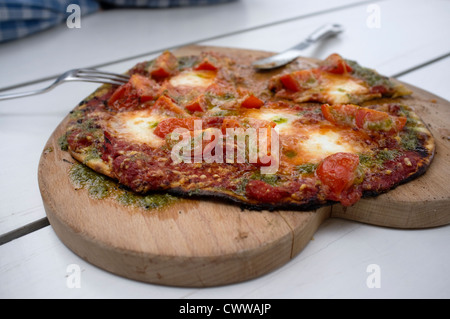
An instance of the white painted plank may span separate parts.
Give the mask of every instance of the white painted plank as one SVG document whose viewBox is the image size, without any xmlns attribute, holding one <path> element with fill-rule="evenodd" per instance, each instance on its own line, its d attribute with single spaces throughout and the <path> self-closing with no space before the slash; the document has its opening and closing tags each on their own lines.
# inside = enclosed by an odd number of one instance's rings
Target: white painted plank
<svg viewBox="0 0 450 319">
<path fill-rule="evenodd" d="M 280 52 L 303 40 L 320 25 L 330 22 L 342 24 L 345 28 L 345 32 L 324 42 L 315 45 L 305 50 L 303 55 L 307 57 L 324 58 L 335 51 L 347 58 L 355 60 L 366 66 L 373 68 L 386 75 L 391 76 L 404 71 L 412 67 L 445 55 L 450 52 L 450 42 L 445 30 L 450 30 L 450 2 L 441 0 L 430 0 L 425 2 L 420 0 L 395 0 L 363 5 L 308 18 L 289 22 L 279 25 L 203 42 L 206 45 L 230 46 L 235 47 Z M 373 14 L 379 13 L 380 23 L 378 28 L 372 21 Z"/>
<path fill-rule="evenodd" d="M 339 219 L 329 219 L 319 228 L 313 239 L 299 255 L 282 267 L 260 278 L 232 285 L 200 289 L 167 287 L 137 282 L 110 274 L 87 263 L 71 252 L 58 240 L 50 226 L 8 243 L 0 246 L 0 298 L 182 298 L 201 299 L 224 298 L 388 298 L 450 298 L 450 274 L 447 266 L 450 262 L 450 253 L 447 247 L 450 236 L 449 226 L 423 230 L 400 230 L 371 226 Z M 80 288 L 69 288 L 74 273 L 66 268 L 72 264 L 78 265 L 80 269 Z M 375 273 L 367 267 L 373 264 L 378 265 L 379 287 L 370 288 L 367 284 Z"/>
<path fill-rule="evenodd" d="M 300 1 L 284 0 L 242 0 L 218 5 L 154 10 L 145 9 L 106 10 L 81 18 L 81 29 L 69 29 L 64 23 L 54 28 L 26 38 L 0 45 L 0 89 L 21 83 L 56 75 L 73 68 L 97 65 L 167 48 L 256 27 L 263 25 L 320 12 L 364 1 L 360 0 L 345 0 L 337 2 L 330 0 Z"/>
<path fill-rule="evenodd" d="M 402 76 L 398 77 L 399 80 L 406 82 L 421 88 L 428 91 L 449 101 L 450 101 L 450 82 L 444 78 L 446 73 L 447 75 L 450 71 L 450 57 L 446 58 L 426 66 L 414 71 L 408 73 Z"/>
<path fill-rule="evenodd" d="M 58 239 L 49 225 L 40 230 L 0 246 L 0 298 L 112 298 L 118 297 L 123 298 L 178 298 L 192 291 L 188 289 L 173 290 L 168 288 L 144 284 L 113 275 L 89 264 L 67 249 Z M 76 271 L 68 266 L 77 265 L 80 271 L 80 285 L 78 289 L 73 279 Z"/>
</svg>

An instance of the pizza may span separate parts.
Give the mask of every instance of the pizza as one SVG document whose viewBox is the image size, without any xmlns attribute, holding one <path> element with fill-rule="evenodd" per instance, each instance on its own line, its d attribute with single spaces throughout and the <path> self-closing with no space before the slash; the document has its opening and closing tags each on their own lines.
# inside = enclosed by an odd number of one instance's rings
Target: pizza
<svg viewBox="0 0 450 319">
<path fill-rule="evenodd" d="M 103 85 L 78 105 L 70 114 L 62 145 L 77 160 L 93 170 L 117 182 L 123 187 L 139 194 L 162 192 L 179 196 L 193 196 L 202 200 L 218 199 L 232 202 L 247 208 L 272 210 L 286 208 L 308 210 L 335 203 L 350 207 L 361 199 L 386 192 L 424 173 L 431 163 L 435 149 L 432 135 L 407 102 L 412 92 L 403 85 L 355 62 L 334 53 L 322 61 L 298 61 L 271 72 L 260 72 L 251 67 L 251 57 L 234 53 L 204 52 L 196 55 L 179 57 L 167 50 L 154 60 L 139 63 L 128 71 L 129 82 L 121 86 Z"/>
</svg>

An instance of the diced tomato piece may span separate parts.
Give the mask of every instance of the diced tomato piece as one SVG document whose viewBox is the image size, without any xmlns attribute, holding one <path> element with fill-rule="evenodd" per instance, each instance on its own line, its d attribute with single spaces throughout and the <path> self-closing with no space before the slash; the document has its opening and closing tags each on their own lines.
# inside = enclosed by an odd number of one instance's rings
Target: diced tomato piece
<svg viewBox="0 0 450 319">
<path fill-rule="evenodd" d="M 160 79 L 165 78 L 173 74 L 176 70 L 178 65 L 178 61 L 176 57 L 169 51 L 165 51 L 158 57 L 156 59 L 151 67 L 149 71 L 152 77 L 156 79 Z"/>
<path fill-rule="evenodd" d="M 360 107 L 356 115 L 356 124 L 359 128 L 374 131 L 382 131 L 392 133 L 398 132 L 402 130 L 406 123 L 407 118 L 389 115 L 388 113 L 371 109 Z"/>
<path fill-rule="evenodd" d="M 301 70 L 291 73 L 283 75 L 279 78 L 282 84 L 287 90 L 294 92 L 298 92 L 304 90 L 306 90 L 318 85 L 321 77 L 321 71 L 318 69 L 307 69 L 305 70 Z"/>
<path fill-rule="evenodd" d="M 407 118 L 405 117 L 396 117 L 392 116 L 394 119 L 394 127 L 395 127 L 397 132 L 402 130 L 406 124 L 407 122 Z"/>
<path fill-rule="evenodd" d="M 264 101 L 261 100 L 253 95 L 249 95 L 249 96 L 245 98 L 243 102 L 241 103 L 241 107 L 249 109 L 257 109 L 261 108 L 264 104 Z"/>
<path fill-rule="evenodd" d="M 108 100 L 108 105 L 118 110 L 121 109 L 128 109 L 133 108 L 138 106 L 142 103 L 153 100 L 156 97 L 159 86 L 156 82 L 142 75 L 137 74 L 133 74 L 130 78 L 129 82 L 117 88 Z"/>
<path fill-rule="evenodd" d="M 137 94 L 140 99 L 140 102 L 144 102 L 152 100 L 155 98 L 157 92 L 156 92 L 159 86 L 158 85 L 155 81 L 142 75 L 137 74 L 133 74 L 130 79 L 130 82 L 135 89 Z"/>
<path fill-rule="evenodd" d="M 352 153 L 339 152 L 331 155 L 322 160 L 318 166 L 316 172 L 317 176 L 323 184 L 329 187 L 331 194 L 339 198 L 339 195 L 345 190 L 352 186 L 356 177 L 356 171 L 359 164 L 359 156 Z"/>
<path fill-rule="evenodd" d="M 297 92 L 301 90 L 301 87 L 297 81 L 292 73 L 290 74 L 286 74 L 280 77 L 280 80 L 284 87 L 289 90 L 295 92 Z"/>
<path fill-rule="evenodd" d="M 175 103 L 170 97 L 163 95 L 158 98 L 153 107 L 156 110 L 166 111 L 163 113 L 168 113 L 171 115 L 182 115 L 184 116 L 189 115 L 183 109 L 176 104 Z"/>
<path fill-rule="evenodd" d="M 217 57 L 212 53 L 204 53 L 202 59 L 198 65 L 194 67 L 194 70 L 201 70 L 216 71 L 218 70 L 220 65 Z"/>
<path fill-rule="evenodd" d="M 195 112 L 203 112 L 204 110 L 202 106 L 201 96 L 191 101 L 187 106 L 186 104 L 185 109 L 192 113 Z"/>
<path fill-rule="evenodd" d="M 201 119 L 193 117 L 189 117 L 191 118 L 169 118 L 165 119 L 160 122 L 159 122 L 154 131 L 154 134 L 162 138 L 164 138 L 167 134 L 172 133 L 175 129 L 179 128 L 183 128 L 188 130 L 190 131 L 194 131 L 195 127 L 194 126 L 195 122 L 193 121 L 198 120 L 202 121 L 201 120 Z"/>
<path fill-rule="evenodd" d="M 325 59 L 320 67 L 321 70 L 331 73 L 336 74 L 343 74 L 348 73 L 353 71 L 353 70 L 340 55 L 339 55 L 335 53 L 329 56 Z"/>
<path fill-rule="evenodd" d="M 198 65 L 193 69 L 196 70 L 202 70 L 213 71 L 217 71 L 218 69 L 210 60 L 206 59 L 205 59 Z"/>
<path fill-rule="evenodd" d="M 113 108 L 117 110 L 126 109 L 132 109 L 137 107 L 141 103 L 138 95 L 132 84 L 128 82 L 115 90 L 115 91 L 108 100 L 108 106 Z"/>
<path fill-rule="evenodd" d="M 153 77 L 157 79 L 165 78 L 170 76 L 170 72 L 166 69 L 168 68 L 158 67 L 151 71 L 152 78 Z"/>
<path fill-rule="evenodd" d="M 351 104 L 334 105 L 324 104 L 321 107 L 323 116 L 329 121 L 334 124 L 350 126 L 355 126 L 355 120 L 356 114 L 359 108 L 359 106 Z"/>
<path fill-rule="evenodd" d="M 289 192 L 286 190 L 280 187 L 273 186 L 263 181 L 257 180 L 250 180 L 246 186 L 246 196 L 249 198 L 258 200 L 259 202 L 268 203 L 274 203 L 279 201 L 285 197 L 289 196 Z"/>
<path fill-rule="evenodd" d="M 122 85 L 114 91 L 114 92 L 111 96 L 108 101 L 108 105 L 111 106 L 115 105 L 114 104 L 125 96 L 127 92 L 131 91 L 131 84 L 129 83 L 125 83 L 127 84 Z"/>
</svg>

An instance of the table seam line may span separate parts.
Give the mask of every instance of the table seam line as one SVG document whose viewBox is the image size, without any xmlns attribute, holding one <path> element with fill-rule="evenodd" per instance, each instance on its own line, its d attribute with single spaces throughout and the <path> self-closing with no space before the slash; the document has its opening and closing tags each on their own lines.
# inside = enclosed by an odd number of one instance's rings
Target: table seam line
<svg viewBox="0 0 450 319">
<path fill-rule="evenodd" d="M 0 236 L 0 246 L 9 242 L 13 240 L 27 235 L 33 232 L 41 229 L 50 225 L 49 221 L 48 221 L 47 217 L 43 217 L 30 223 L 10 231 L 1 235 Z"/>
<path fill-rule="evenodd" d="M 395 78 L 400 77 L 420 69 L 427 66 L 432 65 L 432 64 L 440 61 L 450 57 L 450 52 L 444 54 L 430 60 L 424 62 L 412 67 L 405 70 L 397 73 L 391 76 L 391 77 Z"/>
</svg>

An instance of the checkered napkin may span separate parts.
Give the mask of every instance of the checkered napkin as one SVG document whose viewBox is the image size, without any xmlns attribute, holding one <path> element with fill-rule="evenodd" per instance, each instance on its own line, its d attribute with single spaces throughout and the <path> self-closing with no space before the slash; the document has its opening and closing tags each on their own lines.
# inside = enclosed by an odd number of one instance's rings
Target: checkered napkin
<svg viewBox="0 0 450 319">
<path fill-rule="evenodd" d="M 98 11 L 104 4 L 108 8 L 120 7 L 163 8 L 185 6 L 193 6 L 213 4 L 228 2 L 235 0 L 0 0 L 0 43 L 16 39 L 50 28 L 63 22 L 68 18 L 72 11 L 67 12 L 67 9 L 70 4 L 75 4 L 79 6 L 81 11 L 81 16 Z"/>
<path fill-rule="evenodd" d="M 81 15 L 83 15 L 97 11 L 100 7 L 97 1 L 93 0 L 0 0 L 0 42 L 21 38 L 27 35 L 35 33 L 39 31 L 47 29 L 60 23 L 67 19 L 71 12 L 66 12 L 69 4 L 75 4 L 80 6 L 81 11 Z"/>
</svg>

